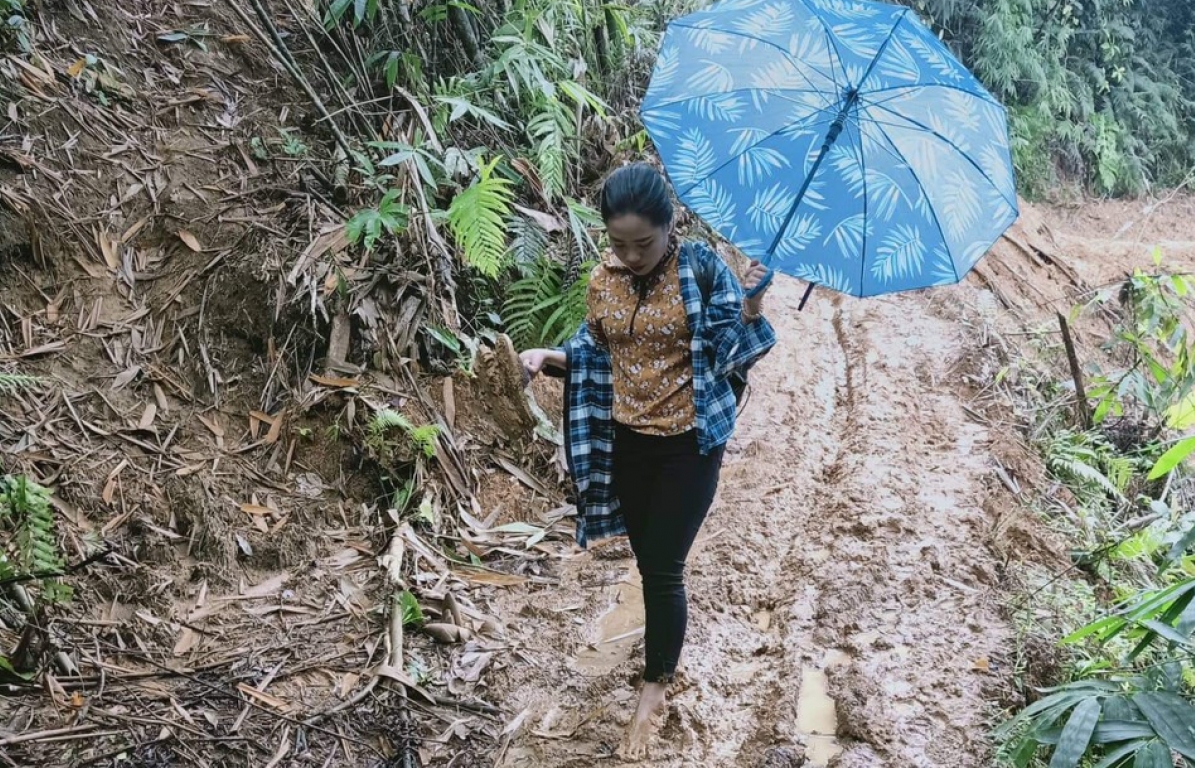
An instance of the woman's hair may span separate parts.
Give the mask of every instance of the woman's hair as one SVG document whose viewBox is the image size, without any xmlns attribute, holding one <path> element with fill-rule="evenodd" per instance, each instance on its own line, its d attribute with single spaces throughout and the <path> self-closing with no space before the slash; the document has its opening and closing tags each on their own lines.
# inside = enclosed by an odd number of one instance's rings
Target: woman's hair
<svg viewBox="0 0 1195 768">
<path fill-rule="evenodd" d="M 650 165 L 640 162 L 622 167 L 611 173 L 604 181 L 600 196 L 600 211 L 604 222 L 608 222 L 615 218 L 629 214 L 638 215 L 656 227 L 667 227 L 673 220 L 673 208 L 668 188 L 663 176 Z"/>
</svg>

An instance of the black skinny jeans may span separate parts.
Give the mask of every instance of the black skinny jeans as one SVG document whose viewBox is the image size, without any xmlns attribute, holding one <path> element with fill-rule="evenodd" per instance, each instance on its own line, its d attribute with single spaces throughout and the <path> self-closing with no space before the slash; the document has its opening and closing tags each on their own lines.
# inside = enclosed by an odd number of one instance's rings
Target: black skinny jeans
<svg viewBox="0 0 1195 768">
<path fill-rule="evenodd" d="M 618 425 L 615 438 L 613 482 L 643 583 L 646 625 L 644 681 L 649 682 L 669 682 L 675 673 L 681 654 L 687 622 L 687 603 L 684 582 L 684 569 L 687 556 L 711 505 L 717 488 L 724 450 L 719 448 L 704 456 L 699 453 L 696 431 L 670 437 L 647 436 Z"/>
</svg>

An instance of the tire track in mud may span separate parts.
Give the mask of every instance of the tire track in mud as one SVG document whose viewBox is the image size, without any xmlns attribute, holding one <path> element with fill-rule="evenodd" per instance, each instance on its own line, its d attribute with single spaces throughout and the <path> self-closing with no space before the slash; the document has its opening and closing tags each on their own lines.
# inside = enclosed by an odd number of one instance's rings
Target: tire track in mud
<svg viewBox="0 0 1195 768">
<path fill-rule="evenodd" d="M 987 679 L 974 662 L 996 655 L 1008 634 L 994 606 L 995 562 L 985 543 L 989 526 L 981 511 L 988 468 L 982 429 L 966 419 L 949 376 L 966 340 L 959 319 L 937 316 L 926 299 L 906 297 L 860 301 L 822 293 L 799 315 L 797 286 L 779 283 L 768 302 L 782 343 L 752 374 L 753 394 L 727 459 L 720 496 L 689 563 L 690 623 L 681 683 L 672 698 L 668 722 L 648 764 L 655 766 L 796 766 L 807 749 L 810 765 L 879 768 L 977 768 L 986 764 Z M 630 576 L 634 562 L 587 553 L 565 562 L 558 589 L 501 595 L 498 616 L 522 610 L 529 620 L 512 627 L 512 640 L 531 663 L 511 663 L 495 683 L 510 711 L 530 710 L 529 725 L 507 752 L 500 766 L 580 766 L 609 755 L 634 707 L 630 686 L 642 651 L 637 636 L 603 637 L 601 627 L 641 622 L 641 597 Z M 974 300 L 974 292 L 960 287 L 939 302 L 950 306 Z M 584 661 L 596 646 L 604 661 L 596 668 Z M 836 713 L 838 738 L 809 732 L 833 730 Z"/>
</svg>

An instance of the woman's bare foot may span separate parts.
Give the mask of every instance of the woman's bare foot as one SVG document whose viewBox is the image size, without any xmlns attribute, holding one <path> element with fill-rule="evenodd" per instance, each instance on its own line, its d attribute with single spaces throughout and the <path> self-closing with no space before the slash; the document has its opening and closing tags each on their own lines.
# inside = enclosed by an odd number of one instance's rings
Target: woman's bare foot
<svg viewBox="0 0 1195 768">
<path fill-rule="evenodd" d="M 662 683 L 645 683 L 642 689 L 638 707 L 618 752 L 619 757 L 625 760 L 640 760 L 646 757 L 651 738 L 659 730 L 666 707 L 666 685 Z"/>
</svg>

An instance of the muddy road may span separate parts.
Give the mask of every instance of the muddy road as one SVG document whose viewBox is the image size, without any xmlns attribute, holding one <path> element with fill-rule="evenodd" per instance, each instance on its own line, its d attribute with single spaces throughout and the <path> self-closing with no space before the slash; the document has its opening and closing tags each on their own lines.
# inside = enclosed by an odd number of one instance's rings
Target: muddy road
<svg viewBox="0 0 1195 768">
<path fill-rule="evenodd" d="M 720 495 L 689 562 L 691 616 L 682 677 L 649 763 L 656 766 L 741 766 L 976 767 L 987 764 L 986 726 L 992 714 L 986 693 L 999 681 L 992 662 L 1011 638 L 997 602 L 998 568 L 990 543 L 994 522 L 983 506 L 994 490 L 987 429 L 967 415 L 958 393 L 966 357 L 996 307 L 990 294 L 963 286 L 928 295 L 859 301 L 822 292 L 798 315 L 799 285 L 781 281 L 768 301 L 782 343 L 753 373 L 753 393 L 728 456 Z M 507 592 L 494 604 L 497 615 L 519 617 L 510 630 L 517 653 L 493 682 L 507 709 L 525 716 L 498 764 L 507 768 L 589 765 L 609 757 L 632 713 L 642 631 L 642 598 L 627 546 L 616 541 L 564 561 L 560 586 Z"/>
</svg>

